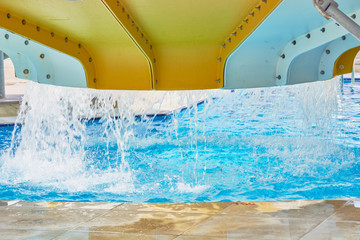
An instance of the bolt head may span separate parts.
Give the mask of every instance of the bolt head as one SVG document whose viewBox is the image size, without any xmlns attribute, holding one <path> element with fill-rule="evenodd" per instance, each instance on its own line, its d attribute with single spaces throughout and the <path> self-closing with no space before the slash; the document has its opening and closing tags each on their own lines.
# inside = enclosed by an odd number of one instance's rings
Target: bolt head
<svg viewBox="0 0 360 240">
<path fill-rule="evenodd" d="M 48 73 L 46 76 L 47 79 L 50 79 L 51 77 L 50 73 L 49 75 Z"/>
</svg>

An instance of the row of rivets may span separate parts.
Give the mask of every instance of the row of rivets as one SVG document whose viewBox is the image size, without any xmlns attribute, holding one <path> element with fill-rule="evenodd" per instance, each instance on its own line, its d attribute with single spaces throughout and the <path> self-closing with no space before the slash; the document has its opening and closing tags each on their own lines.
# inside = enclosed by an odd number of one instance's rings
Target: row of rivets
<svg viewBox="0 0 360 240">
<path fill-rule="evenodd" d="M 312 34 L 308 33 L 304 36 L 308 39 L 310 39 Z M 319 30 L 323 33 L 325 33 L 326 30 L 325 27 L 324 27 Z M 298 43 L 296 42 L 298 41 L 294 40 L 293 39 L 292 43 L 294 46 Z M 283 59 L 285 59 L 285 57 L 286 57 L 284 53 L 283 54 L 279 56 Z M 324 75 L 326 71 L 322 70 L 320 72 L 321 75 Z M 276 79 L 281 80 L 281 75 L 278 75 L 277 77 L 276 75 Z M 328 50 L 325 50 L 326 55 L 327 54 L 330 54 L 330 50 L 326 49 Z M 346 40 L 346 36 L 342 36 L 342 40 Z M 352 18 L 354 18 L 355 20 L 356 16 L 355 13 L 354 15 L 353 13 Z"/>
<path fill-rule="evenodd" d="M 27 21 L 24 19 L 21 20 L 22 25 L 26 25 Z M 29 70 L 28 69 L 24 69 L 23 73 L 25 74 L 29 74 Z M 8 19 L 10 19 L 12 14 L 8 13 L 6 15 Z M 37 32 L 41 32 L 39 31 L 41 30 L 39 26 L 36 26 L 36 27 Z M 65 37 L 64 40 L 65 43 L 68 43 L 68 37 Z M 46 76 L 47 79 L 50 79 L 52 75 L 48 74 Z M 52 37 L 56 36 L 55 35 L 54 32 L 51 32 L 50 35 Z M 30 44 L 29 43 L 29 41 L 27 40 L 23 43 L 26 45 Z M 5 39 L 9 39 L 9 35 L 7 34 L 5 34 Z M 42 60 L 45 56 L 44 54 L 40 54 L 40 58 L 42 58 Z M 81 44 L 79 42 L 78 46 L 79 50 L 81 48 Z M 89 58 L 89 62 L 92 62 L 92 60 L 93 59 Z M 95 84 L 96 80 L 95 77 L 93 80 Z M 77 53 L 80 54 L 80 52 Z"/>
<path fill-rule="evenodd" d="M 245 24 L 249 24 L 249 18 L 247 17 L 242 21 L 244 25 Z M 238 34 L 237 31 L 233 31 L 231 34 L 231 36 L 236 37 L 237 37 Z M 255 11 L 251 11 L 249 14 L 249 16 L 254 17 L 255 15 Z M 235 29 L 237 29 L 241 31 L 243 30 L 243 26 L 242 24 Z M 254 8 L 258 11 L 262 10 L 261 9 L 261 5 L 259 5 Z M 231 37 L 230 37 L 224 41 L 231 43 L 232 40 Z M 225 43 L 220 46 L 225 49 L 226 47 L 226 43 Z M 218 60 L 216 61 L 221 62 L 222 60 L 222 58 L 220 57 L 216 59 Z M 265 4 L 267 4 L 267 0 L 262 0 L 261 2 Z M 219 83 L 222 81 L 219 79 L 217 79 L 216 82 Z"/>
<path fill-rule="evenodd" d="M 131 21 L 131 26 L 136 27 L 136 32 L 139 32 L 141 35 L 140 34 L 141 38 L 144 38 L 144 34 L 140 32 L 140 30 L 138 26 L 136 26 L 135 21 L 131 19 L 130 15 L 128 13 L 127 14 L 125 9 L 123 6 L 121 10 L 122 12 L 122 13 L 126 14 L 127 19 Z M 120 1 L 117 1 L 117 6 L 120 7 L 121 3 L 120 5 Z M 149 44 L 149 40 L 147 39 L 145 39 L 145 43 L 148 44 Z M 150 50 L 152 50 L 152 45 L 149 45 Z"/>
<path fill-rule="evenodd" d="M 136 28 L 136 32 L 139 33 L 141 38 L 146 40 L 144 41 L 146 42 L 144 43 L 149 45 L 149 49 L 152 50 L 153 48 L 152 44 L 150 44 L 149 40 L 146 38 L 145 38 L 144 33 L 141 32 L 139 26 L 136 25 L 135 21 L 131 19 L 130 14 L 126 13 L 126 11 L 124 7 L 122 7 L 121 10 L 122 13 L 126 14 L 126 18 L 130 21 L 131 21 L 131 26 Z M 117 1 L 117 7 L 119 7 L 121 6 L 120 1 Z M 154 65 L 156 62 L 156 58 L 154 58 L 153 61 Z M 159 83 L 158 82 L 158 80 L 155 80 L 155 84 Z M 94 79 L 94 83 L 96 80 L 97 79 Z"/>
<path fill-rule="evenodd" d="M 26 20 L 24 19 L 21 21 L 22 25 L 26 25 Z M 10 13 L 6 13 L 8 14 L 6 15 L 9 20 L 11 18 L 11 14 Z M 36 26 L 36 29 L 39 33 L 40 31 L 40 27 L 38 26 Z M 68 37 L 65 37 L 64 41 L 66 42 L 64 43 L 68 43 Z M 54 37 L 55 36 L 54 32 L 52 32 L 50 33 L 51 37 Z M 7 39 L 10 37 L 7 35 L 5 35 L 5 38 Z M 79 42 L 78 47 L 79 48 L 81 48 L 81 44 Z M 29 44 L 28 43 L 28 41 L 25 41 L 25 45 Z M 79 53 L 80 55 L 80 52 Z"/>
</svg>

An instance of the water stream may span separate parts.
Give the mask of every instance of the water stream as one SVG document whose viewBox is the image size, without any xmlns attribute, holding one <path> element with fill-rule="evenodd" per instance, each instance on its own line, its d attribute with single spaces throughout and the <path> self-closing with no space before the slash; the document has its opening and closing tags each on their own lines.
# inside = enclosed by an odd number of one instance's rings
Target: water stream
<svg viewBox="0 0 360 240">
<path fill-rule="evenodd" d="M 358 160 L 360 156 L 360 85 L 346 86 L 342 95 L 338 78 L 328 81 L 291 86 L 241 90 L 179 91 L 173 92 L 99 91 L 88 89 L 73 89 L 28 83 L 15 128 L 2 127 L 1 134 L 2 138 L 0 164 L 0 199 L 42 200 L 164 202 L 274 200 L 354 197 L 359 196 L 360 165 Z"/>
</svg>

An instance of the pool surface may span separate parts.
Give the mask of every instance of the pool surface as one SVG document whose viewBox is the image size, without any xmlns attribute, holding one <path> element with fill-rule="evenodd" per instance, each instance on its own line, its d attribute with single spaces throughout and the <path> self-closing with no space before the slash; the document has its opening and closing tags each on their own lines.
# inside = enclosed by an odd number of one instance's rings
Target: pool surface
<svg viewBox="0 0 360 240">
<path fill-rule="evenodd" d="M 0 200 L 13 200 L 150 202 L 218 202 L 286 200 L 295 199 L 323 199 L 360 197 L 360 83 L 346 83 L 342 94 L 338 78 L 329 81 L 292 86 L 230 91 L 209 91 L 207 101 L 197 104 L 190 93 L 172 93 L 187 100 L 188 108 L 175 111 L 171 115 L 153 116 L 139 115 L 130 110 L 135 100 L 124 94 L 116 97 L 103 92 L 95 97 L 96 92 L 80 92 L 75 90 L 30 84 L 18 120 L 16 130 L 11 126 L 0 127 L 1 148 L 0 167 Z"/>
</svg>

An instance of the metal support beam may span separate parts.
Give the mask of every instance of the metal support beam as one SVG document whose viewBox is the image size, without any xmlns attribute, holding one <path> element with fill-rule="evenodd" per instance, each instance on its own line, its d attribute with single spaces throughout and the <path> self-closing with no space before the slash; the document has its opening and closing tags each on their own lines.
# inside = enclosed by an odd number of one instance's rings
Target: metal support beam
<svg viewBox="0 0 360 240">
<path fill-rule="evenodd" d="M 360 40 L 360 26 L 351 18 L 345 14 L 340 10 L 338 8 L 339 5 L 333 0 L 314 0 L 314 4 L 317 9 L 324 17 L 328 19 L 332 18 L 334 20 L 343 27 L 350 33 L 354 36 L 359 40 Z M 353 18 L 356 18 L 356 15 L 352 15 Z"/>
<path fill-rule="evenodd" d="M 4 65 L 4 56 L 3 52 L 0 51 L 0 98 L 5 98 L 5 82 Z"/>
</svg>

